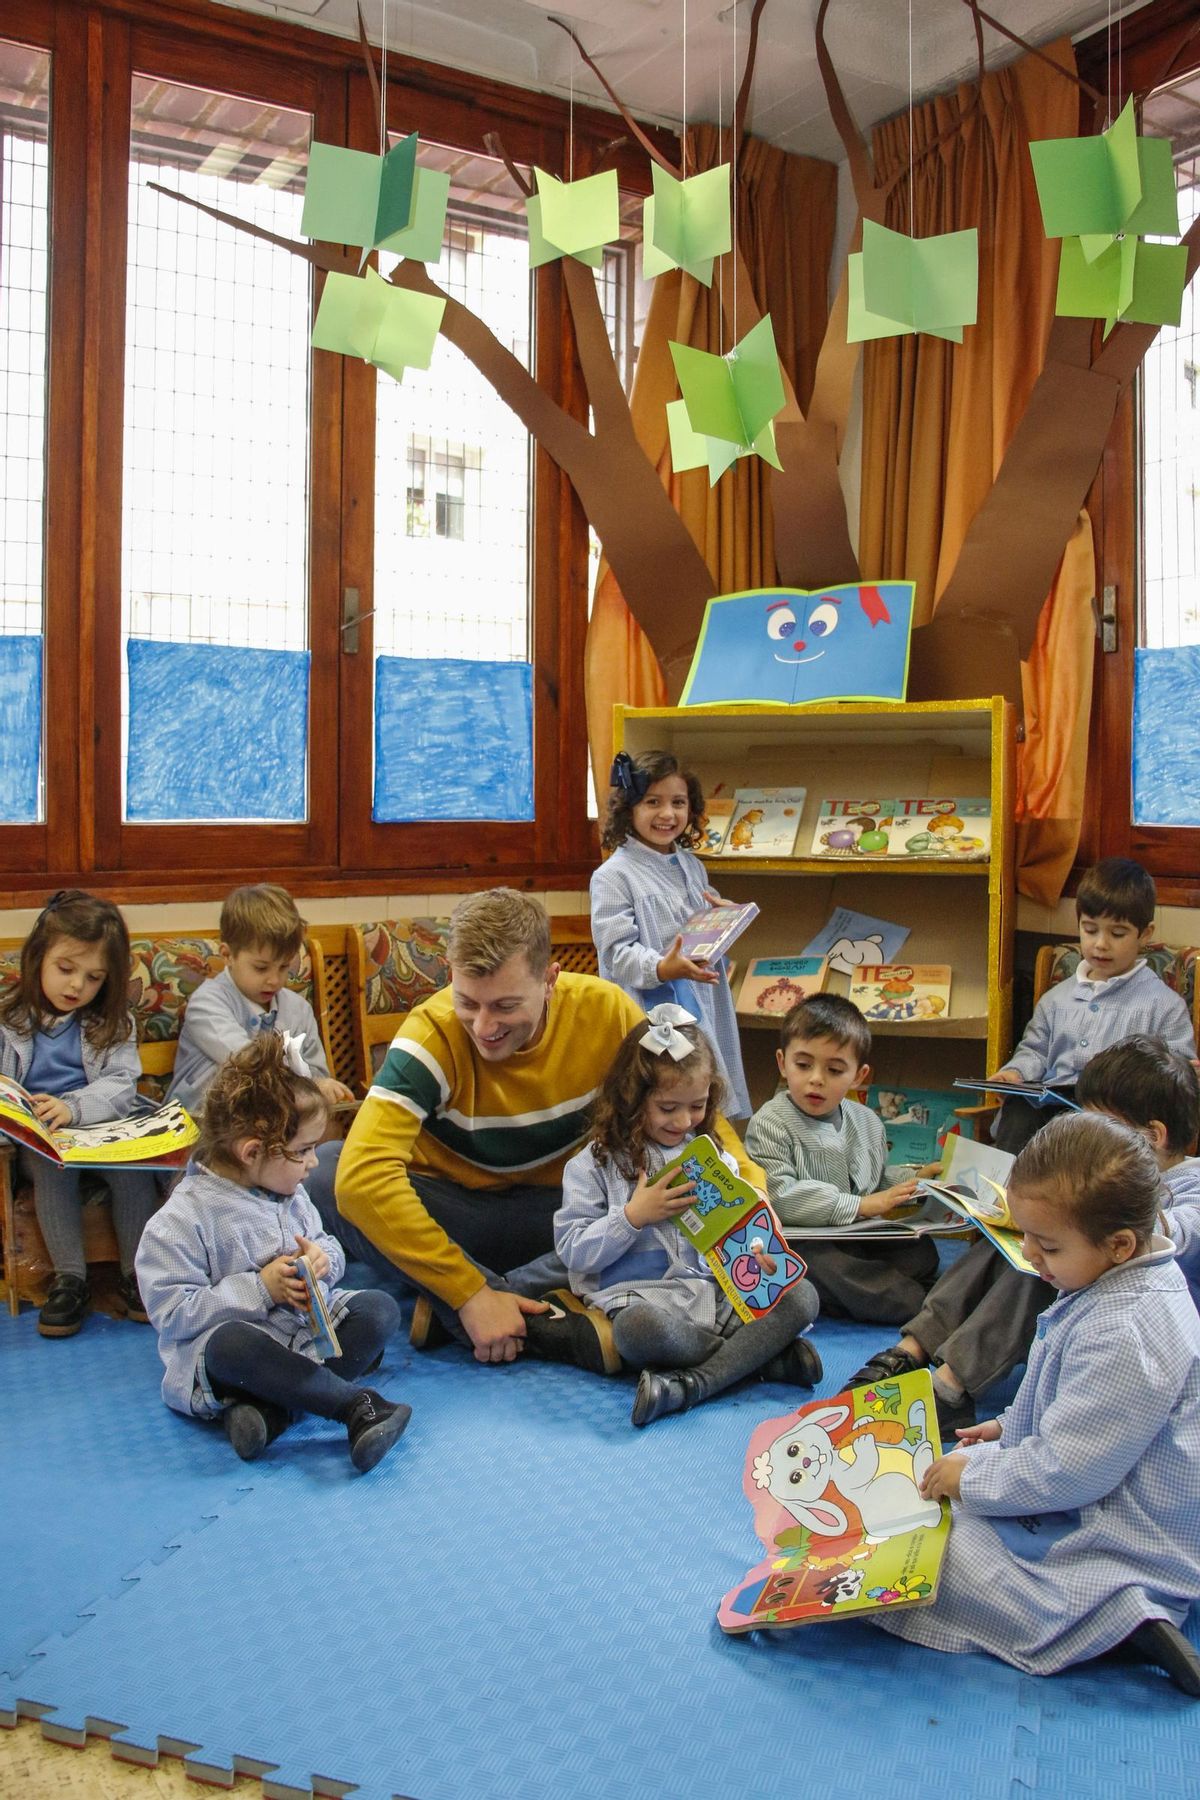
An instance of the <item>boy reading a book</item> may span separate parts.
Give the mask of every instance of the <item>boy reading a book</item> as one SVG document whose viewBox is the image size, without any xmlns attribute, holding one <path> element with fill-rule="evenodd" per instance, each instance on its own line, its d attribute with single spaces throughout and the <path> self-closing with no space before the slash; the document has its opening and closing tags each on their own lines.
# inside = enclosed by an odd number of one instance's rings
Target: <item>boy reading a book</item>
<svg viewBox="0 0 1200 1800">
<path fill-rule="evenodd" d="M 796 1004 L 784 1018 L 777 1058 L 786 1088 L 753 1115 L 746 1133 L 747 1150 L 766 1172 L 769 1196 L 784 1226 L 829 1227 L 831 1240 L 856 1220 L 886 1216 L 913 1199 L 917 1178 L 938 1168 L 886 1167 L 886 1132 L 875 1112 L 849 1097 L 851 1089 L 869 1084 L 871 1032 L 859 1008 L 840 996 L 820 994 Z M 863 1235 L 842 1236 L 842 1241 L 805 1242 L 803 1254 L 824 1312 L 871 1322 L 899 1322 L 921 1306 L 939 1268 L 936 1247 L 927 1237 L 871 1243 Z"/>
<path fill-rule="evenodd" d="M 314 1080 L 327 1106 L 354 1098 L 349 1089 L 331 1075 L 312 1009 L 306 1000 L 286 986 L 288 974 L 302 946 L 305 926 L 290 895 L 279 885 L 266 883 L 236 888 L 223 903 L 219 928 L 225 969 L 200 985 L 189 999 L 180 1034 L 173 1078 L 168 1096 L 198 1116 L 206 1090 L 221 1063 L 261 1031 L 273 1031 L 283 1039 L 292 1073 Z"/>
<path fill-rule="evenodd" d="M 1193 1059 L 1197 1050 L 1185 1001 L 1165 985 L 1140 954 L 1153 935 L 1156 894 L 1154 880 L 1136 861 L 1112 857 L 1095 865 L 1081 880 L 1076 900 L 1081 959 L 1075 976 L 1057 983 L 1041 998 L 1014 1054 L 990 1079 L 1003 1084 L 1042 1084 L 1073 1100 L 1079 1073 L 1101 1050 L 1137 1034 L 1161 1037 L 1172 1051 Z M 1005 1101 L 992 1137 L 999 1147 L 1015 1155 L 1046 1122 L 1055 1110 L 1016 1096 Z"/>
</svg>

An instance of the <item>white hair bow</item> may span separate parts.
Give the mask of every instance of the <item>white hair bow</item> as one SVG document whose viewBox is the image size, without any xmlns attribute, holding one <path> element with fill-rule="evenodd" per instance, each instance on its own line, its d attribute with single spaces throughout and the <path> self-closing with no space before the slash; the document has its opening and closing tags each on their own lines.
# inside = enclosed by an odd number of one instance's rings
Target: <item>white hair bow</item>
<svg viewBox="0 0 1200 1800">
<path fill-rule="evenodd" d="M 698 1019 L 684 1008 L 674 1003 L 660 1003 L 646 1014 L 651 1028 L 637 1041 L 640 1045 L 655 1055 L 669 1054 L 674 1061 L 681 1061 L 695 1050 L 695 1046 L 677 1027 L 698 1024 Z"/>
<path fill-rule="evenodd" d="M 285 1031 L 278 1033 L 282 1041 L 285 1065 L 295 1075 L 306 1078 L 310 1076 L 309 1066 L 302 1054 L 304 1038 L 302 1033 L 291 1033 Z"/>
</svg>

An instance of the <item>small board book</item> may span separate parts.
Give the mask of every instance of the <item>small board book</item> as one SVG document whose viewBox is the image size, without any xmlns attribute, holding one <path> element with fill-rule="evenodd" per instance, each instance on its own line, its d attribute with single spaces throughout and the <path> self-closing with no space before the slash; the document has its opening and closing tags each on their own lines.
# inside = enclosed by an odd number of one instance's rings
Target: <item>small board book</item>
<svg viewBox="0 0 1200 1800">
<path fill-rule="evenodd" d="M 930 1371 L 924 1368 L 808 1403 L 793 1413 L 764 1421 L 751 1435 L 743 1471 L 743 1486 L 765 1555 L 719 1603 L 716 1620 L 726 1633 L 787 1627 L 933 1601 L 952 1519 L 949 1502 L 922 1499 L 919 1485 L 941 1451 Z"/>
<path fill-rule="evenodd" d="M 680 1179 L 695 1182 L 695 1202 L 674 1219 L 678 1227 L 707 1262 L 738 1316 L 747 1323 L 769 1311 L 787 1289 L 804 1275 L 806 1265 L 783 1241 L 782 1229 L 768 1203 L 724 1162 L 717 1145 L 705 1134 L 690 1141 L 679 1154 L 665 1165 L 665 1170 L 679 1169 Z M 763 1252 L 777 1264 L 769 1275 L 761 1260 Z"/>
<path fill-rule="evenodd" d="M 878 964 L 865 966 L 853 971 L 848 997 L 870 1022 L 914 1023 L 948 1017 L 952 970 L 949 965 Z"/>
<path fill-rule="evenodd" d="M 716 963 L 759 914 L 759 907 L 754 902 L 731 906 L 714 906 L 703 909 L 688 919 L 682 927 L 682 954 L 695 962 Z"/>
<path fill-rule="evenodd" d="M 901 858 L 946 861 L 986 861 L 990 858 L 991 838 L 990 799 L 911 797 L 889 798 L 822 798 L 809 853 L 813 857 L 858 860 Z"/>
<path fill-rule="evenodd" d="M 888 1163 L 919 1166 L 940 1160 L 946 1137 L 961 1132 L 961 1123 L 956 1116 L 956 1109 L 964 1103 L 959 1096 L 951 1092 L 873 1085 L 858 1096 L 881 1119 L 886 1133 Z"/>
<path fill-rule="evenodd" d="M 300 1254 L 295 1260 L 297 1275 L 303 1281 L 308 1293 L 308 1315 L 313 1333 L 314 1345 L 321 1361 L 339 1357 L 342 1353 L 339 1339 L 319 1281 L 314 1274 L 308 1257 Z"/>
<path fill-rule="evenodd" d="M 732 793 L 724 794 L 718 791 L 705 798 L 703 818 L 700 823 L 701 838 L 696 850 L 699 855 L 715 855 L 720 852 L 726 840 L 734 812 L 734 798 Z"/>
<path fill-rule="evenodd" d="M 782 858 L 793 854 L 806 794 L 805 788 L 769 787 L 738 789 L 734 797 L 735 803 L 730 827 L 720 854 L 723 858 L 742 856 Z"/>
<path fill-rule="evenodd" d="M 744 1017 L 763 1018 L 782 1017 L 792 1006 L 823 988 L 827 971 L 825 958 L 811 956 L 757 957 L 751 961 L 736 999 L 736 1011 Z"/>
<path fill-rule="evenodd" d="M 103 1167 L 121 1165 L 179 1167 L 186 1161 L 189 1147 L 197 1141 L 199 1131 L 189 1114 L 175 1101 L 154 1109 L 90 1126 L 47 1129 L 35 1115 L 30 1094 L 12 1079 L 0 1076 L 0 1132 L 58 1165 Z"/>
<path fill-rule="evenodd" d="M 1033 1106 L 1041 1108 L 1058 1106 L 1071 1110 L 1080 1110 L 1078 1103 L 1059 1091 L 1041 1084 L 1006 1083 L 957 1077 L 952 1084 L 956 1087 L 980 1091 L 1000 1100 L 1010 1097 L 1024 1098 Z"/>
<path fill-rule="evenodd" d="M 1013 1267 L 1036 1277 L 1037 1271 L 1021 1251 L 1022 1233 L 1015 1227 L 1007 1205 L 1006 1188 L 1014 1157 L 994 1146 L 961 1137 L 947 1145 L 942 1179 L 921 1181 L 917 1191 L 956 1212 L 978 1228 Z"/>
</svg>

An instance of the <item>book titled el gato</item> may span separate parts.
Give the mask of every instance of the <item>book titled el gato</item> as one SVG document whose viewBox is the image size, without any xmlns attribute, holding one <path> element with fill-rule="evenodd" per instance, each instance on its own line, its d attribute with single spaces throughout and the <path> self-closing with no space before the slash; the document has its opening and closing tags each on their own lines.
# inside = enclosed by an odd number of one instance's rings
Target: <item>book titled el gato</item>
<svg viewBox="0 0 1200 1800">
<path fill-rule="evenodd" d="M 948 1502 L 922 1498 L 920 1483 L 941 1452 L 930 1372 L 924 1368 L 807 1403 L 795 1412 L 767 1420 L 752 1433 L 745 1460 L 742 1483 L 765 1555 L 720 1602 L 716 1620 L 727 1633 L 794 1626 L 933 1601 L 952 1519 Z"/>
<path fill-rule="evenodd" d="M 736 1011 L 744 1017 L 759 1018 L 782 1017 L 798 1002 L 823 989 L 827 971 L 826 959 L 816 956 L 755 957 L 750 963 L 736 999 Z"/>
<path fill-rule="evenodd" d="M 782 1228 L 767 1201 L 725 1163 L 714 1140 L 701 1134 L 665 1165 L 663 1173 L 677 1169 L 680 1179 L 695 1183 L 695 1200 L 674 1222 L 706 1261 L 738 1316 L 746 1323 L 770 1311 L 785 1291 L 805 1274 L 806 1264 L 783 1241 Z M 776 1265 L 768 1272 L 764 1256 Z"/>
<path fill-rule="evenodd" d="M 945 798 L 912 796 L 893 798 L 828 797 L 821 800 L 809 854 L 814 857 L 861 860 L 881 860 L 897 858 L 960 862 L 988 861 L 991 851 L 991 806 L 988 797 Z"/>
<path fill-rule="evenodd" d="M 178 1102 L 168 1102 L 155 1109 L 84 1127 L 47 1128 L 36 1116 L 30 1094 L 14 1080 L 0 1076 L 0 1132 L 55 1163 L 73 1166 L 151 1165 L 167 1167 L 182 1166 L 198 1136 L 197 1125 Z"/>
<path fill-rule="evenodd" d="M 949 965 L 915 965 L 898 963 L 865 965 L 852 974 L 849 997 L 869 1022 L 904 1024 L 925 1022 L 948 1017 L 952 970 Z"/>
<path fill-rule="evenodd" d="M 782 858 L 791 856 L 794 849 L 807 790 L 802 787 L 767 787 L 763 788 L 740 788 L 735 792 L 732 820 L 720 854 L 722 858 L 745 856 Z"/>
<path fill-rule="evenodd" d="M 703 909 L 688 919 L 681 928 L 682 954 L 694 961 L 711 964 L 719 960 L 759 914 L 759 907 L 753 901 L 737 905 L 715 906 Z"/>
</svg>

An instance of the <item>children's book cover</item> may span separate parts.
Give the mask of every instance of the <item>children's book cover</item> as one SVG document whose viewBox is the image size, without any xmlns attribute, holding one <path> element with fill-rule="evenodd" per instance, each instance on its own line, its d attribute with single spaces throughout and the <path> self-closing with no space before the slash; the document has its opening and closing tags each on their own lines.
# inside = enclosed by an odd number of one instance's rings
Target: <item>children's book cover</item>
<svg viewBox="0 0 1200 1800">
<path fill-rule="evenodd" d="M 803 1276 L 807 1265 L 783 1241 L 782 1229 L 769 1204 L 725 1163 L 715 1142 L 705 1134 L 693 1139 L 663 1170 L 678 1170 L 681 1178 L 695 1183 L 695 1200 L 674 1222 L 707 1262 L 738 1316 L 747 1322 L 769 1311 L 789 1287 Z"/>
<path fill-rule="evenodd" d="M 732 792 L 725 793 L 720 789 L 705 797 L 703 814 L 700 824 L 701 837 L 696 849 L 699 855 L 715 855 L 720 852 L 726 840 L 732 820 L 734 808 L 734 797 Z"/>
<path fill-rule="evenodd" d="M 314 1274 L 308 1256 L 301 1255 L 296 1257 L 295 1264 L 298 1276 L 303 1280 L 308 1294 L 308 1315 L 317 1352 L 322 1361 L 339 1357 L 342 1353 L 339 1339 L 319 1281 Z"/>
<path fill-rule="evenodd" d="M 888 1164 L 908 1164 L 919 1166 L 940 1160 L 947 1137 L 961 1132 L 961 1122 L 956 1116 L 956 1109 L 963 1104 L 961 1097 L 951 1092 L 894 1087 L 874 1084 L 857 1096 L 879 1116 L 885 1128 Z"/>
<path fill-rule="evenodd" d="M 823 700 L 903 701 L 906 689 L 914 586 L 906 581 L 874 584 L 842 584 L 825 590 L 757 589 L 709 599 L 693 659 L 681 696 L 681 705 L 752 701 L 796 705 Z"/>
<path fill-rule="evenodd" d="M 890 802 L 874 799 L 822 798 L 810 848 L 810 856 L 823 858 L 880 860 L 888 856 L 890 839 L 889 830 L 891 823 Z"/>
<path fill-rule="evenodd" d="M 910 927 L 864 914 L 843 906 L 835 908 L 824 926 L 804 948 L 800 954 L 826 956 L 832 970 L 852 974 L 867 964 L 890 963 L 900 952 L 910 933 Z"/>
<path fill-rule="evenodd" d="M 876 964 L 864 966 L 853 973 L 848 997 L 870 1022 L 903 1023 L 925 1022 L 948 1017 L 952 970 L 949 965 Z"/>
<path fill-rule="evenodd" d="M 991 1145 L 962 1136 L 947 1141 L 941 1178 L 919 1182 L 917 1190 L 974 1224 L 1015 1269 L 1036 1276 L 1038 1272 L 1022 1252 L 1022 1233 L 1015 1227 L 1007 1203 L 1007 1185 L 1015 1157 Z"/>
<path fill-rule="evenodd" d="M 738 788 L 730 827 L 720 856 L 788 857 L 793 853 L 806 793 L 803 787 Z"/>
<path fill-rule="evenodd" d="M 0 1076 L 0 1132 L 55 1163 L 73 1165 L 109 1166 L 123 1164 L 175 1167 L 186 1161 L 188 1149 L 198 1138 L 198 1128 L 183 1107 L 173 1102 L 123 1118 L 84 1127 L 46 1128 L 35 1114 L 30 1094 L 12 1079 Z"/>
<path fill-rule="evenodd" d="M 933 1601 L 951 1521 L 949 1502 L 922 1499 L 919 1484 L 941 1452 L 930 1372 L 922 1369 L 805 1404 L 794 1413 L 764 1421 L 749 1440 L 742 1482 L 766 1556 L 721 1600 L 717 1621 L 727 1633 L 786 1627 Z"/>
<path fill-rule="evenodd" d="M 921 798 L 897 798 L 886 803 L 890 811 L 888 855 L 895 856 L 957 862 L 989 861 L 991 850 L 991 807 L 989 798 Z"/>
<path fill-rule="evenodd" d="M 755 957 L 750 963 L 736 999 L 736 1011 L 742 1016 L 759 1018 L 782 1017 L 798 1002 L 823 989 L 827 971 L 826 959 L 814 956 Z"/>
<path fill-rule="evenodd" d="M 703 909 L 688 919 L 682 927 L 682 954 L 696 962 L 716 963 L 759 914 L 759 907 L 753 901 L 733 906 L 715 906 Z"/>
</svg>

